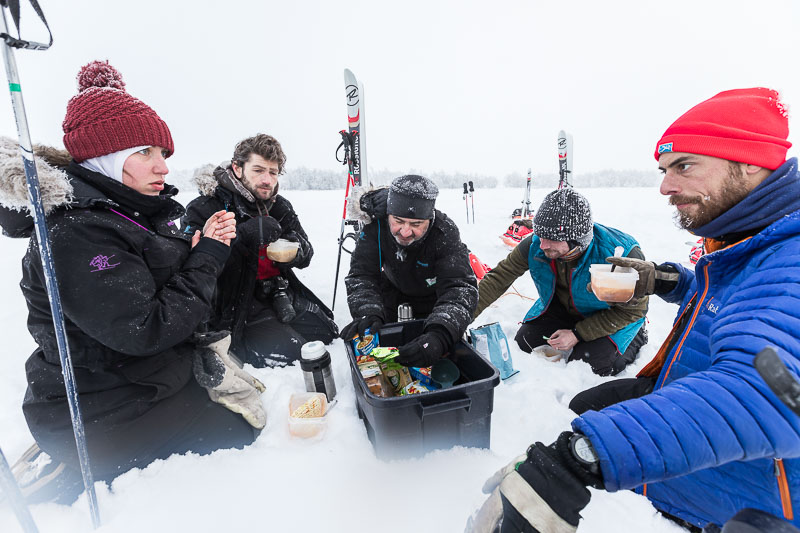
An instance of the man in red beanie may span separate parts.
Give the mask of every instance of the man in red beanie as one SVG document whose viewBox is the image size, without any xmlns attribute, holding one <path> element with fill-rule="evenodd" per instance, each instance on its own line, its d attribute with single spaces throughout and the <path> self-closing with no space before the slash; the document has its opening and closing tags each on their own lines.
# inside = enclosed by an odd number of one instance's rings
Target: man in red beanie
<svg viewBox="0 0 800 533">
<path fill-rule="evenodd" d="M 573 531 L 590 496 L 587 486 L 613 491 L 632 489 L 645 496 L 664 514 L 696 531 L 709 524 L 722 525 L 743 508 L 757 508 L 800 525 L 800 459 L 800 420 L 772 392 L 753 367 L 754 354 L 771 345 L 794 375 L 800 374 L 800 179 L 797 158 L 787 159 L 788 116 L 776 92 L 767 88 L 725 91 L 693 107 L 670 126 L 656 145 L 655 157 L 664 176 L 660 190 L 676 208 L 678 225 L 704 238 L 707 252 L 692 271 L 677 263 L 655 264 L 631 258 L 608 258 L 609 262 L 638 269 L 637 295 L 655 294 L 680 306 L 673 329 L 655 357 L 635 378 L 608 382 L 578 394 L 569 406 L 580 415 L 550 447 L 539 442 L 492 478 L 483 489 L 493 494 L 472 522 L 471 532 L 489 532 L 502 519 L 502 531 Z"/>
</svg>

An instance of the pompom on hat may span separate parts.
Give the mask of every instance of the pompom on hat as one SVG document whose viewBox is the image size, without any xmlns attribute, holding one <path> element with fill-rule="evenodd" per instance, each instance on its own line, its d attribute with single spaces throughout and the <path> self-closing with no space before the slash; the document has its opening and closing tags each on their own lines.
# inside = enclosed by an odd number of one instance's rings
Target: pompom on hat
<svg viewBox="0 0 800 533">
<path fill-rule="evenodd" d="M 788 148 L 792 145 L 787 139 L 789 134 L 788 113 L 776 91 L 768 88 L 749 88 L 724 91 L 695 106 L 678 118 L 666 131 L 656 145 L 655 157 L 657 161 L 662 153 L 681 152 L 712 156 L 732 161 L 750 164 L 773 170 L 785 162 Z"/>
<path fill-rule="evenodd" d="M 120 73 L 106 61 L 94 61 L 81 68 L 77 77 L 79 93 L 70 99 L 62 126 L 64 133 L 63 142 L 70 155 L 78 162 L 139 146 L 159 146 L 168 150 L 170 156 L 174 151 L 174 145 L 169 128 L 153 109 L 127 93 Z"/>
</svg>

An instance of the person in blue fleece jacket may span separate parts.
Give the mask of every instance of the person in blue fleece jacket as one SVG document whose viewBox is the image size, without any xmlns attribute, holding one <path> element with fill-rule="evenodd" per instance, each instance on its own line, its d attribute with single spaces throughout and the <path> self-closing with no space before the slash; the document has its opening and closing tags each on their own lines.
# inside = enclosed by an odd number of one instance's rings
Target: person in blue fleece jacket
<svg viewBox="0 0 800 533">
<path fill-rule="evenodd" d="M 724 91 L 692 108 L 673 123 L 657 143 L 655 155 L 664 178 L 660 190 L 676 208 L 676 223 L 705 240 L 706 253 L 692 271 L 677 263 L 656 264 L 631 258 L 608 258 L 609 262 L 639 270 L 636 296 L 656 294 L 680 307 L 673 328 L 653 360 L 634 378 L 611 381 L 578 394 L 569 406 L 581 416 L 550 446 L 538 442 L 489 480 L 483 490 L 492 494 L 468 525 L 468 532 L 489 532 L 500 526 L 502 532 L 573 532 L 590 497 L 587 485 L 612 492 L 629 488 L 647 497 L 659 511 L 696 531 L 709 524 L 721 525 L 743 508 L 757 508 L 800 525 L 800 460 L 800 419 L 781 403 L 753 368 L 753 357 L 765 346 L 773 346 L 795 377 L 800 373 L 800 180 L 797 157 L 788 159 L 788 114 L 774 89 L 753 88 Z"/>
</svg>

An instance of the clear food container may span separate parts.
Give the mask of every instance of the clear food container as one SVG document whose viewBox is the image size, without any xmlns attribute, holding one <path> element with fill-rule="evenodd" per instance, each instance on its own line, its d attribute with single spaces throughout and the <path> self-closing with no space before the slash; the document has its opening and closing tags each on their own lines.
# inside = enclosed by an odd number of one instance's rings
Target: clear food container
<svg viewBox="0 0 800 533">
<path fill-rule="evenodd" d="M 633 297 L 636 285 L 639 275 L 635 269 L 626 267 L 617 267 L 612 273 L 610 264 L 592 264 L 590 267 L 592 291 L 598 299 L 606 302 L 617 303 L 623 303 L 628 301 Z"/>
<path fill-rule="evenodd" d="M 547 344 L 538 346 L 533 349 L 533 353 L 535 353 L 544 357 L 548 360 L 554 362 L 559 361 L 563 358 L 567 357 L 571 354 L 572 350 L 560 350 L 553 347 Z"/>
<path fill-rule="evenodd" d="M 266 252 L 268 257 L 272 260 L 278 262 L 283 262 L 283 263 L 291 261 L 295 258 L 300 245 L 298 242 L 294 242 L 284 239 L 278 239 L 268 245 Z"/>
<path fill-rule="evenodd" d="M 288 423 L 290 435 L 301 438 L 311 438 L 321 436 L 325 431 L 327 427 L 327 416 L 328 405 L 326 397 L 324 393 L 312 392 L 305 392 L 292 394 L 289 401 L 288 419 Z"/>
</svg>

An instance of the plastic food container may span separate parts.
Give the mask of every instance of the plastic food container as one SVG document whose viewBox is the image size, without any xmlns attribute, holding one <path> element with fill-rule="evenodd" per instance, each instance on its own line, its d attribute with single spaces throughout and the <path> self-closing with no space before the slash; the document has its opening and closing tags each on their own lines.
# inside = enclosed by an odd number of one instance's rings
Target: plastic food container
<svg viewBox="0 0 800 533">
<path fill-rule="evenodd" d="M 296 393 L 291 395 L 289 403 L 288 419 L 289 431 L 292 436 L 302 438 L 311 438 L 321 436 L 325 431 L 327 427 L 327 413 L 328 405 L 326 397 L 324 393 L 313 392 L 313 393 L 306 392 L 304 393 Z M 303 416 L 292 416 L 297 410 L 312 400 L 317 397 L 320 401 L 316 404 L 321 406 L 321 416 L 301 417 Z"/>
<path fill-rule="evenodd" d="M 617 267 L 612 273 L 610 264 L 590 264 L 591 282 L 591 287 L 593 292 L 598 299 L 606 302 L 619 303 L 627 302 L 633 297 L 637 280 L 640 276 L 635 269 L 626 267 Z"/>
<path fill-rule="evenodd" d="M 563 351 L 555 348 L 549 345 L 541 345 L 534 348 L 533 352 L 544 357 L 548 360 L 554 362 L 560 361 L 561 359 L 570 355 L 572 350 Z"/>
<path fill-rule="evenodd" d="M 296 256 L 300 245 L 298 242 L 294 242 L 283 239 L 278 239 L 268 245 L 266 252 L 269 259 L 278 262 L 288 262 L 293 260 Z"/>
</svg>

